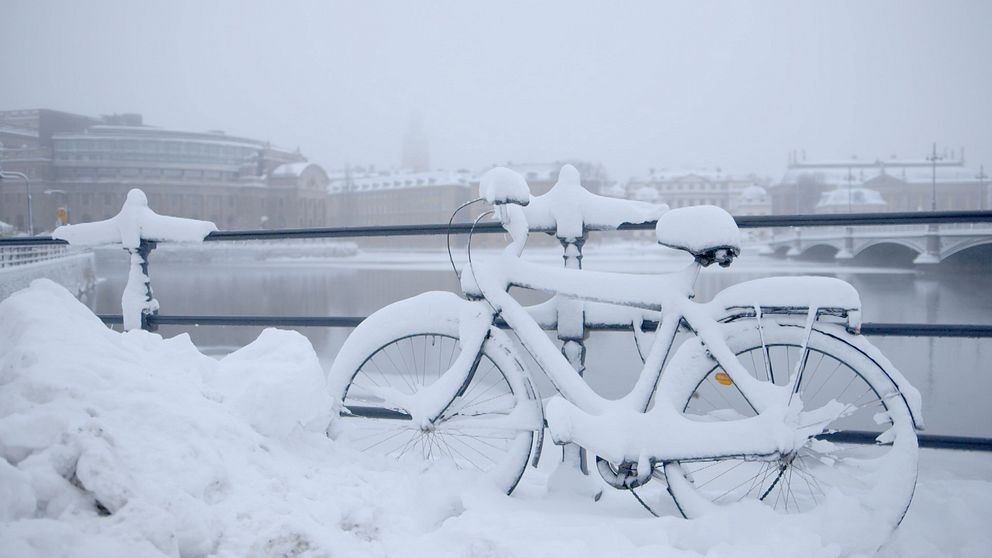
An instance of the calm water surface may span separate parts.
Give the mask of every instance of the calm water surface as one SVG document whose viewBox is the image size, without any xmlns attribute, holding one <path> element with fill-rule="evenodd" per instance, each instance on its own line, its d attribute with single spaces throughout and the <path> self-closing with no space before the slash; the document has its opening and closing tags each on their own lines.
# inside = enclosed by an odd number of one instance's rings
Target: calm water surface
<svg viewBox="0 0 992 558">
<path fill-rule="evenodd" d="M 457 282 L 448 265 L 442 248 L 420 252 L 365 252 L 353 258 L 283 261 L 207 261 L 153 251 L 150 270 L 153 287 L 164 314 L 364 316 L 389 303 L 429 290 L 457 290 Z M 810 274 L 836 276 L 853 284 L 862 296 L 865 322 L 965 323 L 992 323 L 992 279 L 986 275 L 961 273 L 919 274 L 902 269 L 850 267 L 779 260 L 746 254 L 729 269 L 705 270 L 697 285 L 697 300 L 707 300 L 722 288 L 744 280 L 780 274 Z M 992 340 L 909 338 L 875 338 L 871 339 L 923 393 L 928 430 L 933 433 L 992 436 L 992 365 Z M 608 397 L 619 397 L 632 385 L 640 364 L 629 333 L 594 333 L 588 341 L 587 379 L 599 392 Z M 642 273 L 672 271 L 685 263 L 648 245 L 621 248 L 591 245 L 586 248 L 585 266 L 590 269 L 609 269 Z M 116 252 L 105 252 L 98 259 L 98 272 L 104 279 L 87 302 L 98 313 L 120 313 L 120 295 L 126 278 L 126 259 Z M 195 343 L 208 352 L 225 353 L 251 342 L 262 329 L 254 327 L 166 327 L 159 332 L 167 337 L 188 331 Z M 326 366 L 351 330 L 339 328 L 302 328 Z M 562 265 L 559 257 L 551 249 L 537 254 L 551 265 Z M 531 302 L 542 298 L 538 293 L 522 293 L 522 299 Z"/>
</svg>

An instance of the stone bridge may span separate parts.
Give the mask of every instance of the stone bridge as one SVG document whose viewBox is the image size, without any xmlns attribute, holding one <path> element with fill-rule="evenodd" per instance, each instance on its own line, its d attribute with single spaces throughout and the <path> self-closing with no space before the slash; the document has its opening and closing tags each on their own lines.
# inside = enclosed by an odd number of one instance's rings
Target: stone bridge
<svg viewBox="0 0 992 558">
<path fill-rule="evenodd" d="M 936 225 L 913 225 L 797 228 L 776 231 L 768 243 L 769 251 L 778 256 L 809 259 L 862 260 L 899 251 L 906 256 L 905 260 L 921 267 L 933 266 L 956 255 L 964 256 L 973 255 L 977 258 L 992 258 L 992 223 L 956 223 Z"/>
</svg>

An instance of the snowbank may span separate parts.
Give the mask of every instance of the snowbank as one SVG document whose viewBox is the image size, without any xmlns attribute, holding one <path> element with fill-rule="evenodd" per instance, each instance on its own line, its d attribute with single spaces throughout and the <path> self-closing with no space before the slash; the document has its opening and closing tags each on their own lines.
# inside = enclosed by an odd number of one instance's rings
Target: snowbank
<svg viewBox="0 0 992 558">
<path fill-rule="evenodd" d="M 626 493 L 607 490 L 600 501 L 546 491 L 547 470 L 554 469 L 557 448 L 547 443 L 543 470 L 529 469 L 513 497 L 506 497 L 469 474 L 441 465 L 428 469 L 414 461 L 396 464 L 373 461 L 327 439 L 322 432 L 330 405 L 312 347 L 297 333 L 268 330 L 249 346 L 219 361 L 200 354 L 184 334 L 170 339 L 139 330 L 121 334 L 110 330 L 63 288 L 44 279 L 0 302 L 0 556 L 339 556 L 521 557 L 540 556 L 794 556 L 835 558 L 845 551 L 839 543 L 826 541 L 815 525 L 780 519 L 753 505 L 732 507 L 699 520 L 685 521 L 674 516 L 653 519 Z M 924 458 L 918 495 L 902 527 L 882 554 L 886 556 L 981 555 L 992 542 L 984 523 L 992 511 L 992 455 L 959 453 L 945 459 Z"/>
</svg>

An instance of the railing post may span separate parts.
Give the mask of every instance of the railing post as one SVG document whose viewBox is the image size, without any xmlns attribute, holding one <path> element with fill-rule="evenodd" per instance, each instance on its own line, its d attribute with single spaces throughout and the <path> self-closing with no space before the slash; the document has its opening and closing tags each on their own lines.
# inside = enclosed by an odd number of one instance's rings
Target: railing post
<svg viewBox="0 0 992 558">
<path fill-rule="evenodd" d="M 157 246 L 157 242 L 142 239 L 137 249 L 125 248 L 131 256 L 132 267 L 137 265 L 143 278 L 142 282 L 144 286 L 144 306 L 141 311 L 140 322 L 141 329 L 152 332 L 157 331 L 158 327 L 148 319 L 150 316 L 154 316 L 158 314 L 158 305 L 154 298 L 150 282 L 150 277 L 148 273 L 148 259 L 151 251 Z"/>
<path fill-rule="evenodd" d="M 128 193 L 120 212 L 112 218 L 92 223 L 59 226 L 53 233 L 53 238 L 64 240 L 71 245 L 97 245 L 121 242 L 129 254 L 130 264 L 128 279 L 122 298 L 122 313 L 125 330 L 143 329 L 153 332 L 156 328 L 151 318 L 157 315 L 158 303 L 153 297 L 148 274 L 148 258 L 157 241 L 198 242 L 217 229 L 215 224 L 211 222 L 159 215 L 149 208 L 146 195 L 140 189 L 132 189 Z M 144 238 L 145 233 L 156 241 Z"/>
<path fill-rule="evenodd" d="M 586 336 L 583 303 L 579 300 L 558 296 L 556 300 L 557 312 L 557 336 L 563 342 L 561 352 L 580 376 L 584 375 L 586 350 L 584 342 Z M 586 237 L 577 238 L 559 238 L 563 251 L 564 268 L 569 269 L 582 269 L 582 250 Z M 563 462 L 579 470 L 584 474 L 588 474 L 586 449 L 574 444 L 568 444 L 563 447 Z"/>
</svg>

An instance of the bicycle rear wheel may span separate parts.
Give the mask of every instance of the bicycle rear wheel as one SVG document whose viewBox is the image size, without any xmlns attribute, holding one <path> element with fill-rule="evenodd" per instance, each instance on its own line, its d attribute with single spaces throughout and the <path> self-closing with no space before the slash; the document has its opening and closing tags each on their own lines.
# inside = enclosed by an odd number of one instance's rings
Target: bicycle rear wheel
<svg viewBox="0 0 992 558">
<path fill-rule="evenodd" d="M 898 525 L 909 506 L 915 488 L 918 450 L 913 419 L 904 398 L 885 371 L 853 343 L 853 339 L 840 328 L 818 327 L 811 332 L 808 345 L 803 349 L 805 331 L 801 324 L 776 324 L 766 320 L 760 332 L 756 322 L 730 324 L 729 346 L 753 378 L 786 386 L 800 361 L 802 373 L 798 394 L 806 410 L 814 410 L 835 399 L 845 405 L 843 415 L 825 426 L 825 433 L 810 439 L 797 452 L 769 462 L 743 456 L 669 462 L 663 465 L 669 491 L 685 517 L 700 516 L 716 506 L 748 500 L 759 501 L 781 513 L 815 513 L 829 505 L 855 502 L 871 510 L 871 518 L 888 530 Z M 690 421 L 734 421 L 757 414 L 729 377 L 701 347 L 692 347 L 684 354 L 676 355 L 670 368 L 680 372 L 660 381 L 656 404 L 674 404 Z M 642 500 L 648 508 L 661 505 L 655 496 L 642 495 Z"/>
</svg>

